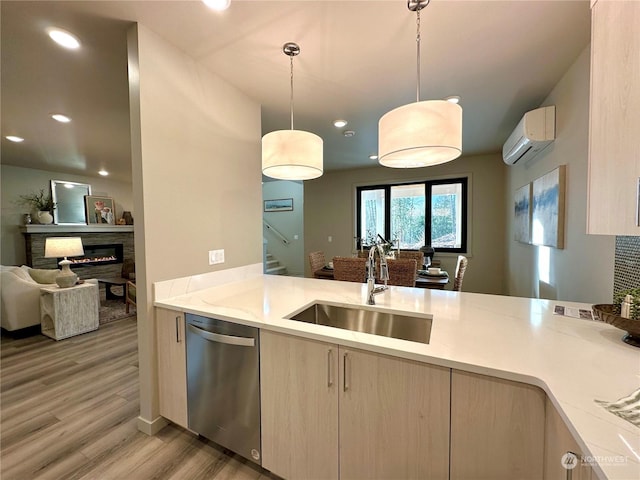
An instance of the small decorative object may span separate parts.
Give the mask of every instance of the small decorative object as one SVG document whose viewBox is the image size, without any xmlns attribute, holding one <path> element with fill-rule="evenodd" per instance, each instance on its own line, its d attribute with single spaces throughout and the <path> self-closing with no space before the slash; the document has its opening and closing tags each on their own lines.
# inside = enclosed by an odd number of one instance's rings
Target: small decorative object
<svg viewBox="0 0 640 480">
<path fill-rule="evenodd" d="M 562 165 L 552 171 L 533 181 L 532 224 L 531 232 L 533 244 L 537 245 L 554 247 L 560 249 L 564 248 L 564 217 L 565 195 L 565 165 Z"/>
<path fill-rule="evenodd" d="M 289 198 L 285 199 L 264 200 L 264 212 L 272 212 L 289 211 L 293 211 L 293 198 Z"/>
<path fill-rule="evenodd" d="M 59 263 L 62 269 L 60 273 L 56 278 L 57 285 L 61 288 L 67 288 L 75 285 L 78 278 L 76 274 L 71 271 L 69 266 L 72 262 L 66 258 L 70 256 L 80 256 L 84 255 L 83 245 L 80 237 L 50 237 L 46 239 L 45 248 L 45 258 L 64 258 Z"/>
<path fill-rule="evenodd" d="M 636 288 L 632 288 L 619 291 L 614 297 L 614 304 L 618 306 L 618 311 L 623 317 L 638 321 L 640 324 L 640 287 Z M 627 309 L 623 312 L 623 308 Z"/>
<path fill-rule="evenodd" d="M 85 199 L 86 215 L 88 224 L 98 224 L 115 225 L 115 204 L 113 198 L 90 195 L 86 195 Z"/>
<path fill-rule="evenodd" d="M 124 218 L 121 218 L 117 220 L 117 225 L 126 225 L 126 222 Z"/>
<path fill-rule="evenodd" d="M 123 217 L 121 217 L 125 220 L 125 224 L 128 225 L 133 225 L 134 223 L 134 221 L 132 215 L 130 211 L 124 211 L 123 213 Z"/>
<path fill-rule="evenodd" d="M 531 208 L 531 183 L 529 183 L 516 190 L 514 198 L 514 239 L 519 242 L 526 243 L 530 243 Z"/>
<path fill-rule="evenodd" d="M 23 221 L 25 225 L 28 225 L 32 223 L 32 219 L 30 213 L 29 215 L 28 213 L 23 215 Z"/>
<path fill-rule="evenodd" d="M 51 224 L 53 221 L 53 217 L 51 214 L 55 206 L 50 193 L 45 193 L 44 189 L 41 189 L 38 193 L 34 193 L 20 196 L 20 202 L 21 204 L 30 206 L 32 210 L 31 215 L 31 219 L 43 224 Z"/>
<path fill-rule="evenodd" d="M 50 212 L 46 211 L 38 211 L 37 213 L 36 211 L 36 216 L 38 223 L 43 224 L 52 224 L 53 222 L 53 217 Z"/>
</svg>

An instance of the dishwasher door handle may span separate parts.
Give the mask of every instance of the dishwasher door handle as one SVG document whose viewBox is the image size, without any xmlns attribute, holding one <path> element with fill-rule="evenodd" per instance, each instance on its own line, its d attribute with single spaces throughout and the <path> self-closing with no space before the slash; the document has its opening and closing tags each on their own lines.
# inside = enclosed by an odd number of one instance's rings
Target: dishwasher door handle
<svg viewBox="0 0 640 480">
<path fill-rule="evenodd" d="M 255 339 L 248 337 L 241 337 L 219 334 L 207 331 L 200 328 L 194 326 L 190 324 L 188 326 L 191 331 L 196 334 L 209 341 L 226 344 L 239 346 L 254 347 L 255 345 Z"/>
</svg>

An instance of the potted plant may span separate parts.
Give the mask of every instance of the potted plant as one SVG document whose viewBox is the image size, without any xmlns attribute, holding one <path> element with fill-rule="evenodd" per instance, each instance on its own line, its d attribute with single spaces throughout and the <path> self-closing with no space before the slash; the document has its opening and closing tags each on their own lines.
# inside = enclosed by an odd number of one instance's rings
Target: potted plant
<svg viewBox="0 0 640 480">
<path fill-rule="evenodd" d="M 30 206 L 32 211 L 32 215 L 38 223 L 45 224 L 51 224 L 53 220 L 52 212 L 55 207 L 50 193 L 46 193 L 42 188 L 39 192 L 20 196 L 21 202 L 22 204 Z"/>
</svg>

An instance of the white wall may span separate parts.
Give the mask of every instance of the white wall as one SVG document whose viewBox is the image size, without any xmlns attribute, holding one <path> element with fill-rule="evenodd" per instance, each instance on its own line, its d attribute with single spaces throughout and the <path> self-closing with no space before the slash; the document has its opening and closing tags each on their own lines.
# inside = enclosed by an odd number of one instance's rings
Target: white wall
<svg viewBox="0 0 640 480">
<path fill-rule="evenodd" d="M 138 25 L 129 32 L 129 62 L 134 194 L 134 203 L 138 212 L 135 227 L 139 305 L 147 305 L 138 309 L 141 414 L 139 425 L 143 430 L 152 431 L 150 423 L 158 418 L 155 329 L 151 291 L 154 282 L 262 262 L 262 213 L 260 147 L 261 130 L 259 105 L 143 25 Z M 225 249 L 225 264 L 208 266 L 208 250 Z"/>
<path fill-rule="evenodd" d="M 287 267 L 287 275 L 296 276 L 304 276 L 305 265 L 304 248 L 304 188 L 302 182 L 288 181 L 279 181 L 267 181 L 262 184 L 263 200 L 287 198 L 293 198 L 293 211 L 271 212 L 264 212 L 263 217 L 271 226 L 285 236 L 291 242 L 287 245 L 276 235 L 265 227 L 262 234 L 267 241 L 267 251 L 273 255 L 283 265 Z"/>
<path fill-rule="evenodd" d="M 464 291 L 504 294 L 503 276 L 504 264 L 504 192 L 506 168 L 500 156 L 494 155 L 462 157 L 448 163 L 432 167 L 417 169 L 395 169 L 380 167 L 329 172 L 318 179 L 305 181 L 305 253 L 323 250 L 327 261 L 336 256 L 349 256 L 353 252 L 356 220 L 355 212 L 356 206 L 355 190 L 358 185 L 387 183 L 469 175 L 469 266 L 465 275 Z M 436 252 L 436 258 L 440 259 L 444 268 L 453 276 L 458 254 L 445 254 Z M 307 260 L 305 268 L 307 277 L 311 275 Z M 327 241 L 330 235 L 333 242 Z"/>
<path fill-rule="evenodd" d="M 133 209 L 133 203 L 132 184 L 114 181 L 104 177 L 94 177 L 66 174 L 7 165 L 1 165 L 1 265 L 18 265 L 26 263 L 26 257 L 24 237 L 19 231 L 19 226 L 23 226 L 23 215 L 30 212 L 29 207 L 19 204 L 20 196 L 38 192 L 42 189 L 50 193 L 50 180 L 62 180 L 90 184 L 92 189 L 92 194 L 112 197 L 116 205 L 116 218 L 120 218 L 123 211 L 132 211 L 135 221 L 135 213 Z"/>
<path fill-rule="evenodd" d="M 590 58 L 590 50 L 588 46 L 576 60 L 545 100 L 541 106 L 556 105 L 556 140 L 537 157 L 525 165 L 517 165 L 509 168 L 507 178 L 506 221 L 507 227 L 508 295 L 596 303 L 610 303 L 612 298 L 614 265 L 615 237 L 586 235 L 586 224 Z M 561 165 L 566 165 L 565 249 L 557 249 L 523 244 L 513 240 L 513 196 L 517 188 L 525 185 Z M 550 282 L 541 282 L 539 272 L 547 263 L 549 267 Z"/>
</svg>

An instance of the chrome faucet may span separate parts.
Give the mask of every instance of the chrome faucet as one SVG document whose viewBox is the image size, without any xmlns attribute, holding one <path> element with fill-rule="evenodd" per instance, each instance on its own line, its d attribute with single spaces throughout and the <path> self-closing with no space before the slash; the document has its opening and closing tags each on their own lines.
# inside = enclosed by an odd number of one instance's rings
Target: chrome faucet
<svg viewBox="0 0 640 480">
<path fill-rule="evenodd" d="M 381 244 L 378 244 L 371 247 L 368 258 L 367 301 L 367 305 L 375 305 L 375 301 L 374 296 L 385 291 L 387 288 L 387 281 L 389 280 L 388 267 L 384 250 Z M 380 261 L 380 279 L 384 281 L 384 285 L 376 287 L 375 284 L 375 254 L 377 250 Z"/>
</svg>

